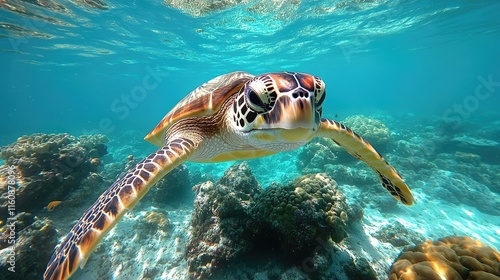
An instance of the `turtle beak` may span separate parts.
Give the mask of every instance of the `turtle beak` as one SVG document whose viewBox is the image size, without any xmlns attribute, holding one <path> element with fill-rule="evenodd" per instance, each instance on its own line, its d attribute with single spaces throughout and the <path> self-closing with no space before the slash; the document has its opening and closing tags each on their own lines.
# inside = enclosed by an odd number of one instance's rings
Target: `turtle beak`
<svg viewBox="0 0 500 280">
<path fill-rule="evenodd" d="M 314 101 L 314 95 L 303 89 L 299 89 L 299 90 L 289 95 L 283 95 L 277 98 L 275 105 L 272 110 L 264 114 L 259 115 L 256 120 L 256 127 L 263 129 L 276 129 L 293 130 L 298 129 L 303 131 L 316 131 L 319 126 L 320 118 L 320 114 L 316 109 Z"/>
</svg>

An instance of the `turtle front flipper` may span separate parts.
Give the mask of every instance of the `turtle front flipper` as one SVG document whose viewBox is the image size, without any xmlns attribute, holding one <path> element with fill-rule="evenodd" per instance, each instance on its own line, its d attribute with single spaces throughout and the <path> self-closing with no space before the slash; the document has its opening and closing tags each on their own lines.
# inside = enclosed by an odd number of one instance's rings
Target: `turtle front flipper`
<svg viewBox="0 0 500 280">
<path fill-rule="evenodd" d="M 156 182 L 187 159 L 192 153 L 196 145 L 191 139 L 175 139 L 141 161 L 133 168 L 119 177 L 85 212 L 54 252 L 44 274 L 44 279 L 51 280 L 67 279 L 76 271 L 77 267 L 83 268 L 89 256 L 110 229 L 117 223 L 127 210 L 132 209 Z"/>
<path fill-rule="evenodd" d="M 348 153 L 361 160 L 374 170 L 377 174 L 382 184 L 393 197 L 405 205 L 411 206 L 414 200 L 409 188 L 402 178 L 390 164 L 366 141 L 360 136 L 344 125 L 333 120 L 326 119 L 322 119 L 320 125 L 319 136 L 329 137 L 337 144 L 345 149 Z"/>
</svg>

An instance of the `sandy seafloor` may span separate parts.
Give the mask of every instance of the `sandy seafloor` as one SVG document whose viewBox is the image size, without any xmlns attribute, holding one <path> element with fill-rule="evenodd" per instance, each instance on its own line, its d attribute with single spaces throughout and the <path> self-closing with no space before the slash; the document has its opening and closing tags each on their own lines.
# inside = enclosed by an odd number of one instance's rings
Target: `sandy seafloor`
<svg viewBox="0 0 500 280">
<path fill-rule="evenodd" d="M 394 117 L 378 115 L 392 132 L 388 145 L 382 153 L 396 168 L 405 179 L 412 190 L 416 201 L 415 206 L 407 207 L 393 203 L 392 199 L 382 187 L 373 185 L 367 186 L 338 183 L 349 204 L 363 205 L 364 216 L 361 222 L 349 230 L 349 236 L 339 244 L 340 248 L 348 248 L 358 257 L 362 256 L 371 263 L 380 279 L 384 279 L 390 266 L 402 249 L 377 239 L 374 235 L 381 227 L 399 222 L 410 231 L 432 240 L 451 235 L 465 235 L 475 238 L 496 249 L 500 248 L 500 220 L 498 206 L 500 202 L 499 183 L 500 165 L 495 160 L 500 153 L 499 143 L 493 137 L 499 134 L 499 121 L 469 120 L 469 124 L 457 130 L 451 130 L 444 135 L 438 126 L 444 122 L 432 118 L 424 119 L 409 115 Z M 188 279 L 186 261 L 184 257 L 185 248 L 190 232 L 189 226 L 193 207 L 192 201 L 185 201 L 177 205 L 153 205 L 147 194 L 133 211 L 129 212 L 96 249 L 83 270 L 79 270 L 72 279 L 140 279 L 152 269 L 156 270 L 153 279 Z M 284 183 L 300 175 L 295 164 L 301 149 L 289 152 L 247 161 L 259 183 L 264 187 L 273 181 Z M 140 132 L 130 131 L 123 134 L 125 139 L 112 139 L 108 145 L 108 160 L 123 158 L 130 154 L 139 158 L 154 150 L 138 140 L 130 141 L 129 137 Z M 138 223 L 148 211 L 162 206 L 174 227 L 169 231 L 158 231 L 153 234 L 144 231 Z M 267 279 L 265 265 L 257 262 L 228 267 L 221 278 L 232 279 Z M 189 173 L 200 172 L 204 178 L 216 181 L 233 162 L 213 164 L 188 163 Z M 79 217 L 89 205 L 78 205 L 71 213 L 54 211 L 47 213 L 59 228 L 61 236 L 69 230 L 68 221 Z M 462 149 L 468 151 L 476 149 L 479 154 L 484 147 L 493 159 L 486 163 L 476 157 L 471 161 L 460 162 L 454 155 Z M 364 174 L 369 169 L 353 160 L 345 163 L 353 174 Z M 493 180 L 488 184 L 479 183 L 476 178 L 486 174 L 493 174 Z M 252 278 L 240 273 L 251 270 Z M 335 264 L 331 264 L 331 270 L 336 270 Z M 411 170 L 412 164 L 420 169 Z M 339 274 L 338 279 L 345 279 L 343 275 Z M 294 279 L 292 275 L 282 279 Z M 475 121 L 482 121 L 478 126 Z"/>
</svg>

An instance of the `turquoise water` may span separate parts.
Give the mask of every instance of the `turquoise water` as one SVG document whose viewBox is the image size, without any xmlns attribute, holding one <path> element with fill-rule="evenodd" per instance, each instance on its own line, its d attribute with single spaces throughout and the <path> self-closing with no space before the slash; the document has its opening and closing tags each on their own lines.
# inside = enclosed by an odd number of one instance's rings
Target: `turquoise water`
<svg viewBox="0 0 500 280">
<path fill-rule="evenodd" d="M 66 3 L 64 12 L 51 11 L 22 1 L 5 1 L 0 12 L 2 20 L 0 54 L 2 73 L 0 81 L 4 114 L 0 143 L 10 143 L 20 135 L 35 132 L 66 132 L 79 133 L 83 131 L 102 130 L 98 122 L 105 118 L 111 119 L 113 129 L 105 129 L 107 133 L 118 133 L 124 129 L 135 129 L 145 134 L 179 100 L 192 89 L 216 75 L 240 69 L 255 74 L 272 71 L 302 71 L 320 76 L 327 82 L 328 92 L 324 115 L 345 117 L 354 113 L 389 112 L 410 112 L 419 115 L 441 115 L 455 104 L 462 104 L 480 83 L 477 78 L 492 75 L 492 81 L 500 81 L 498 63 L 500 56 L 498 51 L 500 25 L 497 14 L 500 9 L 497 1 L 376 1 L 363 3 L 336 1 L 304 1 L 297 3 L 277 1 L 267 5 L 265 1 L 254 1 L 199 17 L 194 17 L 159 2 L 147 1 L 135 4 L 107 3 L 108 10 L 101 10 L 82 5 Z M 477 117 L 488 112 L 496 112 L 499 99 L 498 91 L 479 103 L 470 117 Z M 136 87 L 141 87 L 144 79 L 152 70 L 158 73 L 153 87 L 127 104 L 122 96 L 130 96 Z M 12 12 L 7 9 L 17 5 L 28 12 Z"/>
<path fill-rule="evenodd" d="M 105 168 L 129 155 L 139 159 L 154 151 L 154 147 L 142 139 L 175 104 L 194 88 L 220 74 L 238 70 L 258 74 L 275 71 L 298 71 L 320 76 L 327 84 L 327 95 L 323 108 L 323 116 L 341 121 L 353 115 L 362 115 L 382 121 L 389 129 L 391 138 L 380 149 L 408 182 L 417 200 L 417 206 L 391 211 L 380 210 L 377 202 L 369 203 L 370 196 L 388 196 L 380 186 L 367 196 L 365 185 L 376 185 L 368 179 L 355 182 L 335 177 L 351 204 L 365 203 L 365 233 L 369 235 L 382 225 L 398 221 L 411 230 L 432 239 L 454 234 L 471 236 L 500 249 L 500 226 L 498 207 L 500 203 L 500 115 L 500 1 L 233 1 L 192 2 L 168 1 L 143 1 L 130 3 L 90 1 L 35 2 L 6 0 L 0 2 L 0 92 L 3 116 L 0 132 L 0 147 L 14 142 L 21 136 L 36 133 L 105 134 L 110 140 L 108 146 L 109 156 L 103 160 Z M 302 174 L 296 163 L 302 149 L 291 153 L 248 161 L 256 177 L 263 187 L 275 181 L 282 183 Z M 189 171 L 207 175 L 205 179 L 217 180 L 233 162 L 209 165 L 188 163 Z M 400 249 L 372 245 L 386 262 L 378 267 L 377 276 L 383 275 Z M 364 174 L 363 168 L 352 161 L 344 161 L 354 174 Z M 68 222 L 77 219 L 90 201 L 75 210 Z M 98 271 L 98 261 L 90 259 L 88 271 Z M 60 235 L 68 231 L 68 225 L 59 222 Z M 132 225 L 136 216 L 126 216 L 124 223 Z M 134 279 L 125 270 L 118 279 Z M 40 212 L 40 216 L 57 217 L 57 213 Z M 137 214 L 151 205 L 140 205 Z M 111 239 L 104 241 L 106 247 L 114 243 Z M 329 169 L 335 175 L 343 172 Z"/>
</svg>

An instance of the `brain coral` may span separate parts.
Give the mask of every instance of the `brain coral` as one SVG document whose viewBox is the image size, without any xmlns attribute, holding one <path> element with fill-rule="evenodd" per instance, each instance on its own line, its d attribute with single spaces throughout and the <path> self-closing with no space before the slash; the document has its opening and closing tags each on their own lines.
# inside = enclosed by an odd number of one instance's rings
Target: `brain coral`
<svg viewBox="0 0 500 280">
<path fill-rule="evenodd" d="M 285 253 L 299 257 L 309 254 L 308 250 L 315 248 L 318 238 L 325 240 L 331 239 L 338 243 L 347 235 L 345 230 L 348 217 L 348 209 L 345 197 L 336 187 L 335 181 L 323 173 L 301 176 L 287 186 L 271 185 L 258 197 L 257 202 L 254 208 L 255 218 L 267 224 L 270 231 L 275 231 L 278 238 Z"/>
<path fill-rule="evenodd" d="M 390 280 L 413 280 L 417 279 L 428 280 L 440 280 L 444 279 L 449 280 L 460 280 L 464 279 L 477 280 L 500 280 L 500 253 L 492 248 L 486 246 L 482 243 L 469 237 L 451 236 L 440 239 L 436 242 L 428 241 L 419 245 L 409 248 L 403 251 L 394 263 L 389 273 Z"/>
<path fill-rule="evenodd" d="M 346 118 L 343 123 L 348 126 L 354 131 L 370 142 L 372 144 L 376 146 L 385 145 L 390 138 L 390 133 L 388 128 L 379 120 L 371 118 L 361 115 L 355 115 Z"/>
</svg>

